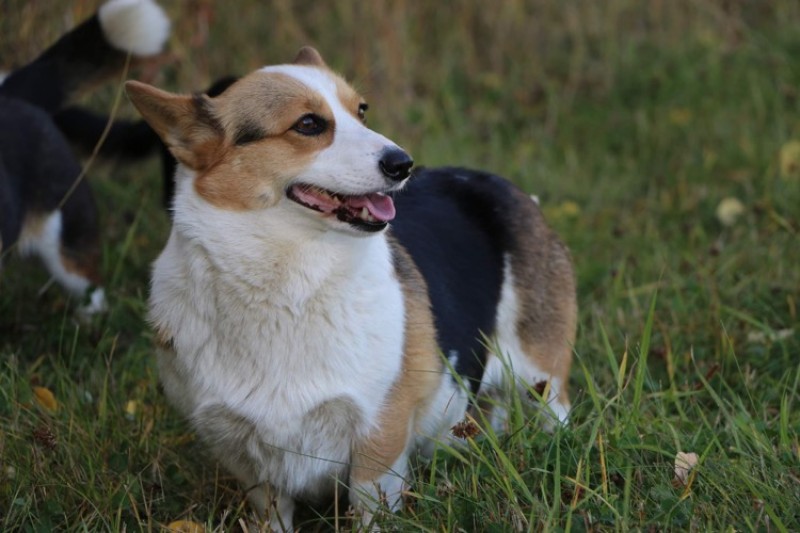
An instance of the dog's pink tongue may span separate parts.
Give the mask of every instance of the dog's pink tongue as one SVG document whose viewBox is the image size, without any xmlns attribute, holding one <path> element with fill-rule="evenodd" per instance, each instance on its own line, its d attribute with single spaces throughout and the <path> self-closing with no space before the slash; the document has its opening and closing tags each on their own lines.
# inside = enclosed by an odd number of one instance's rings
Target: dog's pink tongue
<svg viewBox="0 0 800 533">
<path fill-rule="evenodd" d="M 348 198 L 348 206 L 352 208 L 359 209 L 366 207 L 370 214 L 376 219 L 382 222 L 387 222 L 392 220 L 396 214 L 395 206 L 391 197 L 381 193 L 373 193 L 363 196 L 357 196 Z"/>
</svg>

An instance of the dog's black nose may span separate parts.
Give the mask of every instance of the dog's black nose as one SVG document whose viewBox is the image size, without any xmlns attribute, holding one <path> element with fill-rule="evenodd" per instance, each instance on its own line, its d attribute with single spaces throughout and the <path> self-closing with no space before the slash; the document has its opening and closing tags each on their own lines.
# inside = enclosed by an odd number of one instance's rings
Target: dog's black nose
<svg viewBox="0 0 800 533">
<path fill-rule="evenodd" d="M 382 173 L 388 178 L 394 181 L 401 181 L 405 179 L 409 176 L 411 167 L 413 166 L 413 160 L 406 152 L 398 148 L 390 148 L 384 150 L 379 161 L 379 166 Z"/>
</svg>

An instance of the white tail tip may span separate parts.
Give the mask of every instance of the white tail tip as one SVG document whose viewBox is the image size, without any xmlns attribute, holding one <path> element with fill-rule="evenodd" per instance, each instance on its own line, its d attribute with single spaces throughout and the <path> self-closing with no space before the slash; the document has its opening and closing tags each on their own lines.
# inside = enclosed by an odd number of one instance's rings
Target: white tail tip
<svg viewBox="0 0 800 533">
<path fill-rule="evenodd" d="M 110 0 L 99 8 L 98 15 L 102 29 L 109 43 L 114 47 L 120 50 L 131 53 L 136 56 L 147 56 L 159 53 L 162 49 L 170 31 L 170 22 L 163 9 L 154 0 Z"/>
</svg>

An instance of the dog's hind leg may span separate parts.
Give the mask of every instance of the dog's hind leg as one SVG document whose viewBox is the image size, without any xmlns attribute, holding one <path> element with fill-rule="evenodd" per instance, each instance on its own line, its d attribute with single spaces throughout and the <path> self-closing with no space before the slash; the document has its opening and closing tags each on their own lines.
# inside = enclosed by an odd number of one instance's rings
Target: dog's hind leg
<svg viewBox="0 0 800 533">
<path fill-rule="evenodd" d="M 567 422 L 570 406 L 568 393 L 566 388 L 574 338 L 574 314 L 572 310 L 574 297 L 570 298 L 569 293 L 560 295 L 563 301 L 552 305 L 565 307 L 555 319 L 549 319 L 543 323 L 533 322 L 524 313 L 530 302 L 524 302 L 528 295 L 521 291 L 510 264 L 507 260 L 501 298 L 498 310 L 495 353 L 490 353 L 481 387 L 480 406 L 490 413 L 489 419 L 496 432 L 505 430 L 507 412 L 503 403 L 508 400 L 507 391 L 516 391 L 526 405 L 532 403 L 531 388 L 541 394 L 548 393 L 543 399 L 547 404 L 546 409 L 555 420 L 562 423 Z"/>
<path fill-rule="evenodd" d="M 96 267 L 99 254 L 96 237 L 96 233 L 87 235 L 81 235 L 73 233 L 77 225 L 73 213 L 60 209 L 44 214 L 29 214 L 26 218 L 19 244 L 20 253 L 24 254 L 33 253 L 40 258 L 53 278 L 68 291 L 81 300 L 80 313 L 86 315 L 104 311 L 106 307 L 104 290 L 99 286 L 100 280 Z"/>
<path fill-rule="evenodd" d="M 506 257 L 500 303 L 498 309 L 496 336 L 498 353 L 490 354 L 480 390 L 479 404 L 488 415 L 493 428 L 499 432 L 505 429 L 507 415 L 502 403 L 492 405 L 496 399 L 508 398 L 504 393 L 510 389 L 519 392 L 524 403 L 532 403 L 531 389 L 543 395 L 547 410 L 554 420 L 562 423 L 566 422 L 570 408 L 567 385 L 575 334 L 577 309 L 573 274 L 567 250 L 554 237 L 537 245 L 545 248 L 533 262 L 523 257 Z"/>
</svg>

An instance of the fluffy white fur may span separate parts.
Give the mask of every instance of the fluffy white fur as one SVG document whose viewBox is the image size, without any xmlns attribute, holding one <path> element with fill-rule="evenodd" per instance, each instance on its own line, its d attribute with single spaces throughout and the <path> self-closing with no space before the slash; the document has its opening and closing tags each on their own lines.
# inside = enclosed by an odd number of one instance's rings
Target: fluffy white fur
<svg viewBox="0 0 800 533">
<path fill-rule="evenodd" d="M 98 15 L 102 29 L 107 39 L 114 47 L 137 56 L 147 56 L 159 53 L 169 35 L 170 29 L 170 21 L 160 6 L 152 0 L 111 0 L 99 8 Z"/>
</svg>

